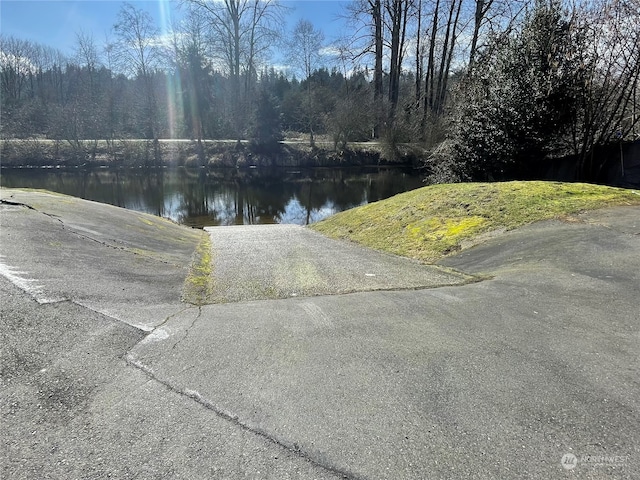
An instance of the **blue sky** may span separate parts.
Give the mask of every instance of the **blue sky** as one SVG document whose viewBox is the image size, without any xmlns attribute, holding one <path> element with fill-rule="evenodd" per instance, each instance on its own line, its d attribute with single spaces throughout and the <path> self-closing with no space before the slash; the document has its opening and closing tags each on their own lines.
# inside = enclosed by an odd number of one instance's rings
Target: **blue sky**
<svg viewBox="0 0 640 480">
<path fill-rule="evenodd" d="M 72 53 L 77 31 L 81 30 L 87 33 L 92 33 L 96 42 L 100 44 L 115 22 L 118 10 L 123 2 L 114 0 L 78 0 L 74 1 L 62 0 L 1 0 L 0 5 L 0 31 L 5 35 L 12 35 L 19 38 L 33 41 L 57 48 L 67 55 Z M 316 28 L 324 32 L 327 41 L 331 41 L 344 33 L 344 21 L 336 18 L 343 13 L 346 2 L 337 0 L 284 0 L 283 4 L 293 9 L 287 16 L 287 29 L 291 30 L 297 21 L 302 18 L 311 21 Z M 176 2 L 165 0 L 151 1 L 133 0 L 128 2 L 150 12 L 157 22 L 158 26 L 162 26 L 162 3 L 171 15 L 180 15 Z"/>
</svg>

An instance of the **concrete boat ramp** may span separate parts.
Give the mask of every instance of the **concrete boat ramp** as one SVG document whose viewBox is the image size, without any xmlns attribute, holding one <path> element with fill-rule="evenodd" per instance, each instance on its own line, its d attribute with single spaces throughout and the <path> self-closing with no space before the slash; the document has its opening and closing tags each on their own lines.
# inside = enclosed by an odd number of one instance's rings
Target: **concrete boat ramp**
<svg viewBox="0 0 640 480">
<path fill-rule="evenodd" d="M 501 235 L 432 267 L 326 238 L 297 226 L 215 227 L 202 233 L 152 216 L 45 192 L 1 189 L 0 214 L 0 269 L 2 393 L 1 478 L 292 478 L 406 479 L 421 478 L 636 478 L 640 468 L 640 387 L 639 377 L 640 209 L 618 208 L 581 215 L 572 222 L 545 222 Z"/>
</svg>

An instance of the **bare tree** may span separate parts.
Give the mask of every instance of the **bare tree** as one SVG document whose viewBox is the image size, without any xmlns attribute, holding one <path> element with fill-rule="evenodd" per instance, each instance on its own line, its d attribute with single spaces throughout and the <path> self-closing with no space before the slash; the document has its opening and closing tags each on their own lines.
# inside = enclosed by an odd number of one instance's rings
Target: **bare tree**
<svg viewBox="0 0 640 480">
<path fill-rule="evenodd" d="M 469 49 L 469 72 L 471 72 L 479 51 L 487 44 L 484 40 L 496 34 L 504 35 L 512 31 L 519 21 L 529 5 L 528 0 L 473 0 L 471 3 L 473 10 L 471 23 L 473 27 Z"/>
<path fill-rule="evenodd" d="M 277 0 L 183 0 L 188 6 L 206 19 L 210 30 L 209 40 L 212 46 L 212 53 L 221 61 L 231 79 L 232 114 L 237 137 L 241 138 L 243 129 L 247 122 L 247 114 L 245 106 L 249 103 L 256 74 L 258 59 L 270 49 L 279 33 L 282 9 Z M 244 89 L 242 89 L 241 80 L 245 76 Z"/>
<path fill-rule="evenodd" d="M 100 88 L 97 70 L 100 64 L 99 52 L 92 35 L 80 31 L 76 33 L 75 54 L 75 59 L 78 68 L 72 68 L 75 78 L 75 86 L 72 96 L 73 106 L 69 108 L 73 113 L 71 123 L 76 125 L 72 141 L 75 147 L 80 150 L 83 145 L 79 140 L 93 140 L 91 155 L 95 158 L 99 138 L 106 136 L 104 117 L 106 112 L 102 109 Z"/>
<path fill-rule="evenodd" d="M 447 6 L 444 0 L 436 0 L 430 28 L 430 41 L 426 74 L 423 119 L 423 125 L 429 116 L 437 116 L 442 115 L 448 88 L 448 83 L 451 72 L 451 67 L 461 28 L 461 12 L 463 0 L 450 0 Z M 444 19 L 439 18 L 443 13 L 447 13 Z"/>
<path fill-rule="evenodd" d="M 380 104 L 383 93 L 383 40 L 383 15 L 381 5 L 381 0 L 374 0 L 369 2 L 371 16 L 372 16 L 374 28 L 374 56 L 375 60 L 374 67 L 374 101 L 376 105 Z M 379 125 L 374 129 L 375 132 L 379 129 Z M 378 136 L 377 131 L 374 136 Z"/>
<path fill-rule="evenodd" d="M 281 36 L 282 16 L 284 12 L 284 8 L 275 0 L 253 0 L 253 4 L 251 10 L 251 17 L 248 25 L 247 42 L 245 49 L 245 59 L 244 63 L 245 81 L 245 92 L 251 95 L 257 74 L 258 64 L 268 53 L 274 44 L 278 42 Z"/>
<path fill-rule="evenodd" d="M 596 174 L 603 164 L 594 165 L 594 146 L 622 140 L 628 137 L 640 121 L 635 111 L 638 86 L 640 82 L 640 29 L 640 2 L 636 0 L 601 0 L 579 6 L 575 12 L 574 44 L 576 48 L 573 54 L 577 56 L 581 67 L 578 73 L 581 80 L 582 100 L 573 126 L 572 139 L 573 150 L 579 159 L 578 174 L 587 178 Z"/>
<path fill-rule="evenodd" d="M 473 64 L 476 54 L 480 32 L 483 23 L 495 0 L 476 0 L 472 3 L 475 3 L 473 23 L 473 30 L 469 56 L 469 61 L 470 69 Z"/>
<path fill-rule="evenodd" d="M 75 58 L 79 65 L 85 67 L 89 73 L 91 81 L 93 86 L 94 75 L 100 64 L 99 52 L 92 34 L 86 33 L 82 31 L 76 32 Z"/>
<path fill-rule="evenodd" d="M 117 114 L 120 103 L 122 99 L 116 93 L 116 82 L 114 78 L 114 71 L 116 68 L 116 45 L 107 33 L 103 46 L 102 55 L 109 77 L 108 81 L 104 87 L 105 104 L 106 132 L 105 136 L 110 153 L 114 155 L 114 140 L 119 136 L 120 130 L 120 126 L 118 123 Z"/>
<path fill-rule="evenodd" d="M 32 62 L 33 46 L 30 42 L 10 36 L 0 35 L 0 79 L 2 90 L 2 98 L 5 105 L 10 103 L 19 101 L 22 97 L 26 89 L 29 76 L 34 71 L 34 66 Z"/>
<path fill-rule="evenodd" d="M 390 105 L 389 114 L 390 119 L 392 122 L 396 110 L 399 98 L 400 78 L 403 62 L 409 11 L 412 6 L 412 1 L 402 0 L 385 0 L 385 7 L 389 24 L 387 27 L 390 31 L 390 57 L 389 80 L 389 101 Z"/>
<path fill-rule="evenodd" d="M 423 60 L 422 30 L 422 0 L 418 0 L 418 3 L 416 7 L 417 27 L 416 31 L 415 68 L 415 105 L 416 109 L 420 109 L 420 101 L 422 97 L 422 90 Z"/>
<path fill-rule="evenodd" d="M 429 33 L 430 39 L 428 53 L 425 84 L 423 123 L 423 127 L 425 126 L 429 113 L 433 111 L 436 80 L 435 68 L 436 58 L 436 41 L 438 33 L 439 23 L 439 16 L 441 0 L 435 0 L 435 4 Z"/>
<path fill-rule="evenodd" d="M 433 108 L 438 114 L 442 114 L 447 93 L 447 86 L 451 71 L 451 65 L 457 40 L 458 34 L 460 15 L 463 0 L 452 0 L 446 25 L 445 35 L 443 40 L 441 58 L 436 91 L 436 103 Z"/>
<path fill-rule="evenodd" d="M 115 54 L 115 59 L 121 70 L 132 76 L 136 76 L 141 79 L 144 89 L 145 105 L 146 137 L 152 139 L 157 139 L 158 135 L 157 118 L 157 103 L 153 83 L 153 75 L 160 62 L 160 54 L 157 43 L 158 29 L 149 13 L 137 8 L 129 3 L 124 3 L 119 12 L 117 22 L 114 27 L 117 40 Z"/>
<path fill-rule="evenodd" d="M 307 123 L 310 135 L 310 144 L 314 146 L 314 124 L 315 120 L 312 90 L 312 73 L 319 67 L 321 56 L 320 51 L 323 45 L 324 35 L 321 31 L 315 29 L 311 22 L 304 20 L 299 20 L 292 32 L 288 47 L 290 61 L 302 72 L 307 83 L 307 102 L 306 109 Z"/>
<path fill-rule="evenodd" d="M 358 63 L 363 58 L 373 56 L 373 106 L 375 110 L 373 130 L 372 135 L 374 139 L 379 137 L 382 125 L 386 122 L 386 115 L 384 111 L 384 18 L 383 0 L 357 0 L 348 4 L 346 17 L 350 24 L 352 32 L 348 38 L 344 39 L 342 43 L 347 46 L 351 52 L 351 58 L 354 63 Z"/>
<path fill-rule="evenodd" d="M 354 60 L 367 56 L 373 55 L 374 68 L 373 73 L 373 98 L 376 111 L 373 136 L 378 137 L 381 132 L 381 126 L 393 124 L 395 113 L 399 99 L 401 75 L 406 52 L 408 26 L 410 18 L 415 12 L 415 0 L 360 0 L 350 4 L 348 8 L 348 15 L 357 27 L 351 39 Z M 388 68 L 387 103 L 384 102 L 385 82 L 385 63 Z"/>
</svg>

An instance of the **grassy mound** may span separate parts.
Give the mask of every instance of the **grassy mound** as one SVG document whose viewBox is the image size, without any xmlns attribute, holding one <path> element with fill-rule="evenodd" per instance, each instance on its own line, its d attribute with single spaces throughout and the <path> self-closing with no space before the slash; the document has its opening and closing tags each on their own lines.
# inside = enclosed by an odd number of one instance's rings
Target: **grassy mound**
<svg viewBox="0 0 640 480">
<path fill-rule="evenodd" d="M 640 192 L 631 190 L 586 184 L 535 181 L 530 182 L 476 183 L 436 185 L 422 188 L 337 214 L 310 227 L 330 237 L 350 240 L 374 249 L 414 258 L 427 262 L 433 262 L 446 255 L 460 250 L 463 242 L 472 241 L 482 234 L 502 229 L 509 230 L 529 223 L 552 218 L 559 218 L 582 211 L 617 205 L 640 205 Z"/>
</svg>

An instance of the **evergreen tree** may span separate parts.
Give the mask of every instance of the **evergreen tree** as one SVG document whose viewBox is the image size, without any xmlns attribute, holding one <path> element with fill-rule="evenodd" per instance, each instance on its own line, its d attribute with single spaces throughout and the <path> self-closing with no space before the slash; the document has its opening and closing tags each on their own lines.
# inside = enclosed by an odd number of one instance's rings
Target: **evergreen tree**
<svg viewBox="0 0 640 480">
<path fill-rule="evenodd" d="M 261 152 L 268 152 L 276 150 L 279 146 L 279 142 L 283 139 L 280 110 L 276 102 L 275 98 L 263 89 L 257 96 L 255 109 L 250 133 L 252 144 L 255 150 Z"/>
<path fill-rule="evenodd" d="M 570 21 L 564 17 L 559 2 L 552 0 L 537 0 L 534 9 L 526 19 L 522 31 L 515 35 L 493 39 L 492 58 L 479 58 L 463 87 L 462 94 L 453 118 L 453 146 L 457 164 L 464 164 L 471 178 L 501 178 L 523 175 L 539 160 L 562 153 L 562 138 L 575 115 L 577 103 L 577 72 L 571 52 Z"/>
</svg>

